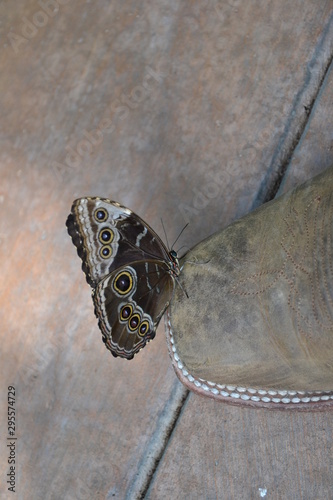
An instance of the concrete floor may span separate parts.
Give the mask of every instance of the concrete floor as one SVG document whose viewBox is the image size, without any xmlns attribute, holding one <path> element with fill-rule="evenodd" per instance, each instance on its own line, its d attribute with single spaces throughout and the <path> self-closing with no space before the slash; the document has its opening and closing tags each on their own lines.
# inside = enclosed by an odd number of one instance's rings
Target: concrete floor
<svg viewBox="0 0 333 500">
<path fill-rule="evenodd" d="M 1 3 L 0 100 L 1 128 L 0 183 L 1 331 L 1 498 L 14 498 L 5 483 L 8 465 L 6 408 L 8 386 L 16 387 L 17 437 L 16 497 L 20 499 L 202 498 L 209 499 L 323 499 L 332 498 L 332 413 L 280 413 L 231 407 L 187 393 L 174 374 L 167 350 L 162 323 L 154 340 L 130 362 L 112 357 L 102 344 L 87 284 L 64 224 L 74 198 L 87 195 L 113 198 L 141 215 L 161 235 L 161 216 L 171 242 L 188 220 L 191 224 L 182 237 L 183 251 L 263 202 L 333 165 L 333 1 L 296 0 L 292 2 L 230 0 L 223 2 L 125 2 L 27 1 L 23 4 Z M 219 176 L 219 194 L 209 198 L 202 196 L 206 182 Z"/>
</svg>

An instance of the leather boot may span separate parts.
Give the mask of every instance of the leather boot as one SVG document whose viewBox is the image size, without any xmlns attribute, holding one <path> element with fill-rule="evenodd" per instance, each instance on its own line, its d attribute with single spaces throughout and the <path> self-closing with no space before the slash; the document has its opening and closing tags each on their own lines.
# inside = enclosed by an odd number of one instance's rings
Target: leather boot
<svg viewBox="0 0 333 500">
<path fill-rule="evenodd" d="M 198 244 L 181 259 L 180 286 L 176 287 L 175 294 L 166 318 L 168 345 L 174 368 L 181 382 L 196 393 L 234 404 L 275 409 L 323 409 L 333 407 L 333 167 L 294 190 L 266 204 Z"/>
</svg>

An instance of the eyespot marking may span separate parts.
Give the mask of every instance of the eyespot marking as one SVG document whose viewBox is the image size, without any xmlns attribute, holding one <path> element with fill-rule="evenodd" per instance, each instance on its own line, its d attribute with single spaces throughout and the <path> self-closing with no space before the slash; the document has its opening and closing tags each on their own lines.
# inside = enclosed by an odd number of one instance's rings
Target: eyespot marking
<svg viewBox="0 0 333 500">
<path fill-rule="evenodd" d="M 149 326 L 150 326 L 148 321 L 147 320 L 143 320 L 145 321 L 142 321 L 138 329 L 138 331 L 139 335 L 143 337 L 144 336 L 149 332 Z"/>
<path fill-rule="evenodd" d="M 116 292 L 121 295 L 125 295 L 127 294 L 132 290 L 133 286 L 133 278 L 132 274 L 128 271 L 121 271 L 115 277 L 113 282 L 113 286 Z"/>
<path fill-rule="evenodd" d="M 101 247 L 100 252 L 100 256 L 104 259 L 105 259 L 109 258 L 112 254 L 112 249 L 110 245 L 105 245 Z"/>
<path fill-rule="evenodd" d="M 112 242 L 114 238 L 114 234 L 113 231 L 108 228 L 105 228 L 101 230 L 98 237 L 100 242 L 104 244 L 108 244 Z"/>
<path fill-rule="evenodd" d="M 104 222 L 108 217 L 108 212 L 102 207 L 97 209 L 96 209 L 94 213 L 94 217 L 97 222 Z"/>
<path fill-rule="evenodd" d="M 132 315 L 129 321 L 128 326 L 131 331 L 135 331 L 140 323 L 141 318 L 140 318 L 139 314 L 136 313 Z"/>
<path fill-rule="evenodd" d="M 120 318 L 121 320 L 126 322 L 129 319 L 133 312 L 133 308 L 131 304 L 125 304 L 121 309 L 120 314 Z"/>
</svg>

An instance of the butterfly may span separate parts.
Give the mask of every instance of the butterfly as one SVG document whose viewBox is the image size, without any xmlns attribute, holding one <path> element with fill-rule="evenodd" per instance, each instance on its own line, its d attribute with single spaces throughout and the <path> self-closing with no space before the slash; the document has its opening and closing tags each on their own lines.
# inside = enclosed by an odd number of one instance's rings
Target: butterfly
<svg viewBox="0 0 333 500">
<path fill-rule="evenodd" d="M 170 303 L 180 271 L 177 253 L 173 250 L 169 251 L 161 239 L 148 224 L 132 211 L 109 199 L 94 197 L 86 197 L 75 200 L 72 205 L 71 212 L 67 219 L 66 226 L 79 255 L 82 260 L 82 267 L 87 281 L 93 289 L 92 296 L 96 315 L 104 343 L 114 356 L 130 359 L 154 337 L 160 320 Z"/>
</svg>

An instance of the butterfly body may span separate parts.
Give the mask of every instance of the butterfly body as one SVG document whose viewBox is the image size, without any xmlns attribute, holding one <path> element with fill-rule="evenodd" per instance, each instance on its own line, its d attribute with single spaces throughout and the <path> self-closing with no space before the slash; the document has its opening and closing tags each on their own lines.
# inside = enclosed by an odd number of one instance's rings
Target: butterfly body
<svg viewBox="0 0 333 500">
<path fill-rule="evenodd" d="M 95 311 L 106 347 L 110 350 L 113 355 L 130 359 L 150 340 L 154 338 L 158 324 L 170 302 L 180 270 L 176 252 L 171 249 L 170 253 L 160 238 L 142 219 L 133 212 L 117 203 L 103 198 L 80 198 L 74 202 L 66 223 L 70 235 L 82 261 L 82 268 L 86 275 L 87 282 L 92 286 Z"/>
</svg>

